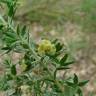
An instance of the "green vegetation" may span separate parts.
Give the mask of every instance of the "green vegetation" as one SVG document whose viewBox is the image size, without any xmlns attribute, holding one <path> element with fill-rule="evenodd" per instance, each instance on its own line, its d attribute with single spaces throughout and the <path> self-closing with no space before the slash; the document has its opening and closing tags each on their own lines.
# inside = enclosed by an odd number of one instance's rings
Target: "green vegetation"
<svg viewBox="0 0 96 96">
<path fill-rule="evenodd" d="M 7 96 L 54 96 L 74 96 L 78 95 L 79 96 L 83 96 L 83 94 L 82 87 L 87 84 L 89 80 L 80 80 L 76 74 L 70 75 L 67 71 L 68 70 L 72 67 L 70 66 L 75 62 L 69 60 L 69 55 L 67 51 L 67 47 L 60 41 L 58 39 L 54 39 L 54 38 L 50 40 L 46 39 L 40 40 L 40 42 L 34 42 L 34 40 L 30 37 L 30 33 L 25 25 L 16 24 L 14 20 L 18 2 L 16 1 L 18 0 L 2 0 L 3 1 L 0 1 L 1 6 L 3 3 L 5 8 L 5 6 L 7 7 L 7 11 L 5 11 L 5 15 L 0 14 L 0 30 L 2 45 L 0 46 L 2 51 L 6 56 L 7 57 L 3 58 L 2 64 L 3 64 L 5 68 L 3 76 L 0 76 L 1 77 L 0 82 L 0 91 L 4 91 L 6 95 Z M 14 56 L 15 52 L 16 53 L 20 54 L 19 60 L 18 58 L 16 63 L 14 60 L 12 60 L 12 55 Z M 62 77 L 58 76 L 58 74 L 60 71 L 65 73 L 60 74 L 61 76 Z M 50 0 L 50 2 L 54 2 Z"/>
</svg>

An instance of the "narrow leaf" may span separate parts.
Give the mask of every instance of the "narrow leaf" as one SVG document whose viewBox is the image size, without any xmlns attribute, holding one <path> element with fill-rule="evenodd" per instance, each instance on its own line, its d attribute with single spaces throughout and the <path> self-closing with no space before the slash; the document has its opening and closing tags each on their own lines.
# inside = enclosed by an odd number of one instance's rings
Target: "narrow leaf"
<svg viewBox="0 0 96 96">
<path fill-rule="evenodd" d="M 79 88 L 77 91 L 77 93 L 79 96 L 83 96 L 82 90 Z"/>
<path fill-rule="evenodd" d="M 85 85 L 90 81 L 88 80 L 84 80 L 86 81 L 79 82 L 78 86 L 79 85 L 81 87 Z"/>
<path fill-rule="evenodd" d="M 9 50 L 11 48 L 9 47 L 5 47 L 1 48 L 1 50 Z"/>
<path fill-rule="evenodd" d="M 60 64 L 63 65 L 66 61 L 68 57 L 68 54 L 65 54 L 63 58 L 60 60 Z"/>
<path fill-rule="evenodd" d="M 18 24 L 17 29 L 17 35 L 20 36 L 20 26 Z"/>
<path fill-rule="evenodd" d="M 67 66 L 73 64 L 75 62 L 73 61 L 69 62 L 67 62 L 63 64 L 63 66 Z"/>
<path fill-rule="evenodd" d="M 21 33 L 21 36 L 24 36 L 26 33 L 26 26 L 23 26 Z"/>
<path fill-rule="evenodd" d="M 56 52 L 60 51 L 63 47 L 63 44 L 57 43 L 56 46 Z"/>
<path fill-rule="evenodd" d="M 69 67 L 60 67 L 55 70 L 59 70 L 70 69 Z"/>
<path fill-rule="evenodd" d="M 66 81 L 66 84 L 69 86 L 74 87 L 74 83 L 72 82 Z"/>
<path fill-rule="evenodd" d="M 74 76 L 73 80 L 75 84 L 78 84 L 78 77 L 75 73 Z"/>
<path fill-rule="evenodd" d="M 17 66 L 13 65 L 11 67 L 11 74 L 16 75 L 17 71 L 16 73 L 16 67 Z"/>
</svg>

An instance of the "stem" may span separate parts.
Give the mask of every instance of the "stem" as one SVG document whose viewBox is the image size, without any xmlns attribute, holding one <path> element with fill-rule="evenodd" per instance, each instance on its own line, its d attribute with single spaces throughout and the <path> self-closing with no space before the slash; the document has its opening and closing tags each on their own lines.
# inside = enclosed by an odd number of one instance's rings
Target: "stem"
<svg viewBox="0 0 96 96">
<path fill-rule="evenodd" d="M 56 80 L 56 77 L 53 81 L 59 88 L 63 94 L 64 92 L 64 87 L 62 87 L 62 86 L 58 80 Z M 46 67 L 47 68 L 47 72 L 48 72 L 51 78 L 55 78 L 54 77 L 48 68 Z M 44 65 L 44 64 L 43 63 L 43 65 Z"/>
</svg>

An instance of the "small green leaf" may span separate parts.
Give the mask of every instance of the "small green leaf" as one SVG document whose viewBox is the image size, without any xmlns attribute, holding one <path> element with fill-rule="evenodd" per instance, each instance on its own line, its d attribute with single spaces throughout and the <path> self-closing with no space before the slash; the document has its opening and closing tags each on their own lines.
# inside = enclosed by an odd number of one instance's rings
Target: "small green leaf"
<svg viewBox="0 0 96 96">
<path fill-rule="evenodd" d="M 6 74 L 6 78 L 8 82 L 9 81 L 13 79 L 11 75 L 10 74 Z"/>
<path fill-rule="evenodd" d="M 0 29 L 1 31 L 3 27 L 4 26 L 0 24 Z"/>
<path fill-rule="evenodd" d="M 18 23 L 17 30 L 17 35 L 20 36 L 20 27 Z"/>
<path fill-rule="evenodd" d="M 15 38 L 6 37 L 2 39 L 4 40 L 3 41 L 10 46 L 11 44 L 17 41 Z"/>
<path fill-rule="evenodd" d="M 78 84 L 78 77 L 75 73 L 74 75 L 74 79 L 73 77 L 74 84 Z"/>
<path fill-rule="evenodd" d="M 26 26 L 23 26 L 21 33 L 21 36 L 24 36 L 26 33 Z"/>
<path fill-rule="evenodd" d="M 0 49 L 2 50 L 9 50 L 11 48 L 7 46 L 8 47 L 4 47 Z"/>
<path fill-rule="evenodd" d="M 90 81 L 88 80 L 84 80 L 86 81 L 79 82 L 78 86 L 79 85 L 81 87 L 85 85 Z"/>
<path fill-rule="evenodd" d="M 59 43 L 57 43 L 56 46 L 56 52 L 60 51 L 63 47 L 63 44 Z"/>
<path fill-rule="evenodd" d="M 55 91 L 56 92 L 60 92 L 61 94 L 61 91 L 59 87 L 55 84 L 54 84 L 53 88 Z"/>
<path fill-rule="evenodd" d="M 66 84 L 69 86 L 74 87 L 74 83 L 69 81 L 66 81 Z"/>
<path fill-rule="evenodd" d="M 63 66 L 67 66 L 73 64 L 75 62 L 73 61 L 69 62 L 67 62 L 63 64 Z"/>
<path fill-rule="evenodd" d="M 8 11 L 8 16 L 12 18 L 13 18 L 14 15 L 16 11 L 16 6 L 17 0 L 11 0 L 13 1 L 7 0 L 6 3 L 7 3 Z"/>
<path fill-rule="evenodd" d="M 63 58 L 60 60 L 60 64 L 63 65 L 66 61 L 68 57 L 68 54 L 65 54 Z"/>
<path fill-rule="evenodd" d="M 9 10 L 8 14 L 11 18 L 13 16 L 14 10 L 13 6 L 10 6 L 10 10 Z"/>
<path fill-rule="evenodd" d="M 11 67 L 11 74 L 16 75 L 17 71 L 16 73 L 16 67 L 17 66 L 13 65 Z"/>
<path fill-rule="evenodd" d="M 79 88 L 77 91 L 77 93 L 79 96 L 83 96 L 82 90 Z"/>
<path fill-rule="evenodd" d="M 17 37 L 16 36 L 15 32 L 7 32 L 5 33 L 4 34 L 4 35 L 13 39 Z"/>
<path fill-rule="evenodd" d="M 12 49 L 13 48 L 8 46 L 6 47 L 1 48 L 1 50 L 6 51 L 5 54 L 9 53 Z"/>
<path fill-rule="evenodd" d="M 3 64 L 4 64 L 6 68 L 10 68 L 11 61 L 9 60 L 11 59 L 6 59 Z"/>
<path fill-rule="evenodd" d="M 61 70 L 70 69 L 69 67 L 58 67 L 57 70 Z"/>
</svg>

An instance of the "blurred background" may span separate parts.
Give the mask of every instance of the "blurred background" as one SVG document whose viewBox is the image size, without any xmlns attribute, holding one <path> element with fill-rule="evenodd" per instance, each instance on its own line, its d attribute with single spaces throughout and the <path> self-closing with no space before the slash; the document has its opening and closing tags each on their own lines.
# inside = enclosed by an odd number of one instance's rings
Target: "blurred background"
<svg viewBox="0 0 96 96">
<path fill-rule="evenodd" d="M 22 24 L 27 25 L 29 29 L 32 34 L 33 39 L 38 40 L 41 38 L 57 38 L 61 39 L 68 48 L 69 51 L 71 55 L 75 60 L 76 62 L 70 71 L 70 74 L 73 74 L 75 72 L 78 74 L 81 79 L 89 79 L 90 81 L 84 89 L 84 96 L 92 96 L 96 96 L 96 0 L 17 0 L 19 1 L 18 3 L 19 9 L 18 7 L 17 12 L 15 18 L 16 22 Z"/>
</svg>

